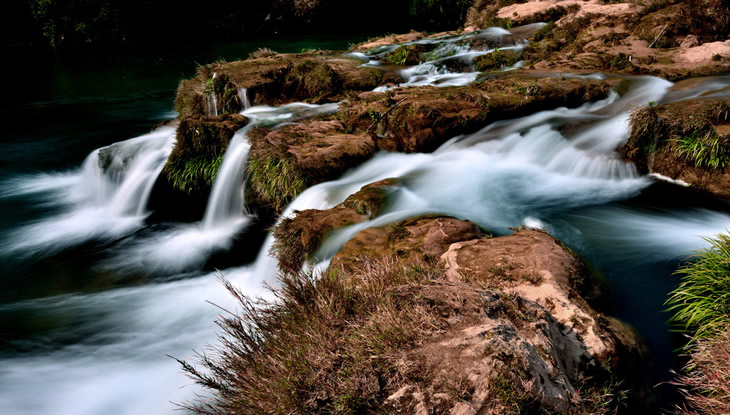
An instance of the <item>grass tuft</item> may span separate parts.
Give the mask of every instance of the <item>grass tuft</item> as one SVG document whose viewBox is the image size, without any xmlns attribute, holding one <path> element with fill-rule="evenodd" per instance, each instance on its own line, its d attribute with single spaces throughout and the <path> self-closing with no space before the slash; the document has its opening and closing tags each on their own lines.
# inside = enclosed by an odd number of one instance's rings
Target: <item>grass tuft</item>
<svg viewBox="0 0 730 415">
<path fill-rule="evenodd" d="M 705 238 L 711 247 L 698 250 L 694 256 L 695 261 L 679 268 L 676 273 L 682 276 L 681 284 L 671 294 L 667 302 L 670 311 L 674 312 L 673 322 L 677 324 L 681 330 L 692 333 L 692 342 L 707 338 L 713 337 L 727 328 L 730 321 L 730 235 L 726 233 L 721 233 L 712 238 Z"/>
<path fill-rule="evenodd" d="M 216 157 L 211 158 L 205 155 L 199 155 L 187 158 L 178 157 L 171 160 L 165 167 L 167 178 L 174 187 L 183 191 L 189 194 L 204 188 L 209 188 L 212 186 L 223 159 L 222 153 Z"/>
<path fill-rule="evenodd" d="M 399 365 L 405 351 L 418 345 L 418 341 L 433 330 L 438 330 L 438 317 L 421 298 L 399 295 L 398 287 L 414 284 L 427 284 L 442 271 L 431 265 L 425 273 L 391 259 L 361 261 L 360 268 L 346 274 L 333 272 L 317 278 L 311 274 L 288 274 L 281 277 L 281 289 L 275 292 L 277 299 L 271 302 L 249 298 L 225 280 L 226 287 L 239 303 L 240 311 L 219 318 L 218 324 L 223 330 L 222 343 L 211 355 L 199 354 L 196 365 L 180 360 L 183 369 L 198 383 L 212 392 L 212 397 L 206 400 L 184 403 L 183 407 L 197 414 L 327 413 L 332 414 L 364 413 L 375 409 L 386 396 L 385 391 L 395 389 L 412 368 Z"/>
<path fill-rule="evenodd" d="M 293 160 L 287 157 L 267 152 L 263 154 L 252 153 L 248 162 L 247 168 L 249 185 L 256 196 L 262 203 L 273 208 L 278 212 L 282 210 L 295 198 L 306 189 L 308 184 L 304 175 Z"/>
<path fill-rule="evenodd" d="M 675 156 L 679 158 L 683 158 L 689 161 L 697 167 L 701 168 L 705 167 L 712 168 L 723 168 L 727 167 L 730 160 L 730 155 L 727 147 L 727 143 L 711 130 L 703 134 L 695 129 L 689 134 L 675 140 Z"/>
</svg>

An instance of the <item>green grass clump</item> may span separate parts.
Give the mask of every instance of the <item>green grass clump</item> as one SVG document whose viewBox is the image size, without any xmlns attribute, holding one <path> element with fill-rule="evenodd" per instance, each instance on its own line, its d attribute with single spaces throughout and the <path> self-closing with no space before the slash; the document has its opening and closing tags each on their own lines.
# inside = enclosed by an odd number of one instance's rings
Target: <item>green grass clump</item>
<svg viewBox="0 0 730 415">
<path fill-rule="evenodd" d="M 400 46 L 395 50 L 387 56 L 388 61 L 396 65 L 405 65 L 408 61 L 409 56 L 411 51 L 405 46 Z"/>
<path fill-rule="evenodd" d="M 171 184 L 176 188 L 183 191 L 188 194 L 210 188 L 214 181 L 223 159 L 222 152 L 220 155 L 211 157 L 204 155 L 199 155 L 187 158 L 178 157 L 170 160 L 165 168 L 166 175 Z"/>
<path fill-rule="evenodd" d="M 730 161 L 730 157 L 726 143 L 716 134 L 711 130 L 703 134 L 699 131 L 695 130 L 679 139 L 674 140 L 675 144 L 675 156 L 679 158 L 683 158 L 700 168 L 706 167 L 711 168 L 723 168 L 727 167 Z"/>
<path fill-rule="evenodd" d="M 672 293 L 668 301 L 670 311 L 674 313 L 673 320 L 681 330 L 692 336 L 689 343 L 685 348 L 690 358 L 682 373 L 678 375 L 674 383 L 684 395 L 685 401 L 676 411 L 681 414 L 723 414 L 730 413 L 730 234 L 722 233 L 713 238 L 705 239 L 710 243 L 710 247 L 698 250 L 694 257 L 697 261 L 681 266 L 676 273 L 683 276 L 682 282 Z"/>
<path fill-rule="evenodd" d="M 698 250 L 694 256 L 695 262 L 689 263 L 679 268 L 676 273 L 683 276 L 680 284 L 671 294 L 667 302 L 670 311 L 674 312 L 673 321 L 678 324 L 680 329 L 692 333 L 692 341 L 714 336 L 730 325 L 730 234 L 722 233 L 713 238 L 705 238 L 710 243 L 710 247 Z"/>
<path fill-rule="evenodd" d="M 262 155 L 258 154 L 252 154 L 248 162 L 248 182 L 251 189 L 260 202 L 272 208 L 277 212 L 282 210 L 295 198 L 308 187 L 307 179 L 293 160 L 288 157 L 275 154 L 271 151 Z"/>
</svg>

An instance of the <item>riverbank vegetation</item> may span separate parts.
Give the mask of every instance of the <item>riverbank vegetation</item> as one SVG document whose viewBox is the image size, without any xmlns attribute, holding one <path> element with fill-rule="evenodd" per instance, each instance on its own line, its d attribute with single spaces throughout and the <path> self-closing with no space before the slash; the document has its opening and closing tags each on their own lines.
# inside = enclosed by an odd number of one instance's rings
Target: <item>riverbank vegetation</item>
<svg viewBox="0 0 730 415">
<path fill-rule="evenodd" d="M 673 291 L 668 302 L 678 328 L 692 337 L 686 349 L 690 359 L 677 383 L 683 390 L 687 398 L 686 405 L 680 408 L 680 412 L 688 414 L 713 414 L 730 413 L 730 234 L 724 233 L 708 240 L 710 247 L 699 250 L 693 258 L 694 261 L 681 267 L 677 272 L 683 279 L 678 288 Z"/>
</svg>

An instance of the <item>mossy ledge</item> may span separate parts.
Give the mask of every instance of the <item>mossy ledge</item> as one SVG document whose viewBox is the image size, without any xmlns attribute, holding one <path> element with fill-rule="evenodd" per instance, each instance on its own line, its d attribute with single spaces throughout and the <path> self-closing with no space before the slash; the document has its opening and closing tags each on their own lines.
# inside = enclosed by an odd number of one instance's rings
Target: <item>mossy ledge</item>
<svg viewBox="0 0 730 415">
<path fill-rule="evenodd" d="M 730 197 L 730 126 L 730 107 L 727 99 L 695 99 L 673 103 L 658 105 L 651 103 L 647 106 L 634 109 L 630 116 L 631 134 L 627 143 L 619 149 L 620 153 L 635 163 L 642 173 L 657 173 L 675 180 L 681 181 L 692 187 L 720 196 Z"/>
<path fill-rule="evenodd" d="M 238 90 L 245 88 L 251 105 L 279 105 L 296 101 L 302 101 L 314 103 L 335 102 L 343 98 L 346 91 L 358 91 L 371 90 L 378 86 L 383 76 L 383 72 L 372 68 L 359 68 L 361 62 L 340 55 L 317 52 L 297 54 L 280 54 L 269 52 L 255 54 L 249 59 L 227 63 L 217 63 L 199 67 L 197 77 L 180 82 L 175 103 L 175 107 L 180 116 L 225 114 L 241 112 L 243 104 L 238 97 Z M 215 109 L 210 98 L 211 93 L 215 95 Z"/>
<path fill-rule="evenodd" d="M 586 102 L 605 98 L 617 82 L 610 80 L 567 79 L 558 77 L 534 78 L 522 74 L 496 79 L 490 79 L 467 86 L 439 88 L 429 87 L 399 88 L 386 92 L 364 92 L 356 95 L 348 94 L 337 113 L 301 121 L 297 124 L 276 129 L 257 128 L 249 132 L 249 140 L 252 146 L 248 172 L 247 193 L 251 207 L 278 212 L 308 186 L 338 178 L 345 172 L 369 159 L 379 151 L 430 152 L 454 136 L 475 131 L 493 121 L 523 116 L 533 112 L 557 106 L 576 107 Z"/>
</svg>

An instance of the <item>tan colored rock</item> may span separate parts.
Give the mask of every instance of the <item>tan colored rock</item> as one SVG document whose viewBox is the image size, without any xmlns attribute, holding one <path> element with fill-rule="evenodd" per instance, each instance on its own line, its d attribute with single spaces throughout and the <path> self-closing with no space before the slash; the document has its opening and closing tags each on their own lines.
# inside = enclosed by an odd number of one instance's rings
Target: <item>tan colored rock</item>
<svg viewBox="0 0 730 415">
<path fill-rule="evenodd" d="M 689 35 L 681 42 L 680 47 L 680 49 L 685 49 L 692 48 L 700 45 L 695 35 Z"/>
<path fill-rule="evenodd" d="M 425 285 L 403 287 L 402 295 L 425 299 L 447 324 L 423 342 L 422 346 L 408 353 L 403 365 L 420 367 L 419 382 L 409 382 L 390 393 L 383 403 L 385 411 L 409 413 L 501 414 L 518 404 L 522 408 L 537 404 L 545 410 L 561 413 L 583 413 L 593 387 L 582 382 L 593 376 L 602 377 L 607 365 L 611 366 L 614 375 L 622 378 L 633 373 L 646 352 L 636 333 L 619 321 L 602 317 L 582 297 L 578 288 L 587 278 L 587 270 L 578 257 L 542 231 L 521 230 L 510 236 L 474 239 L 474 224 L 450 218 L 437 217 L 417 219 L 393 226 L 362 230 L 331 261 L 330 270 L 353 271 L 363 261 L 391 255 L 402 261 L 415 260 L 421 255 L 443 252 L 441 259 L 445 265 L 445 276 Z M 648 400 L 638 405 L 652 405 Z"/>
</svg>

